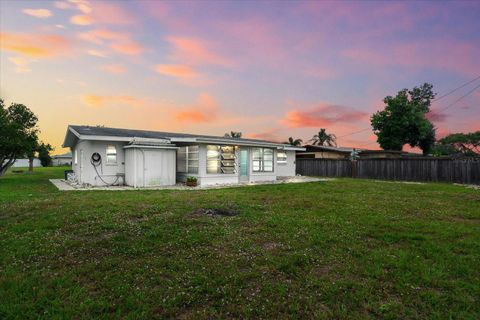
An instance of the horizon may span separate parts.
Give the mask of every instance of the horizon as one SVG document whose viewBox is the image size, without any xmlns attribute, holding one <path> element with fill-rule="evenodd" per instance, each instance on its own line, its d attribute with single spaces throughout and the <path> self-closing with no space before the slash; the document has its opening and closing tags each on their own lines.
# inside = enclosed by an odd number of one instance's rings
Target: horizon
<svg viewBox="0 0 480 320">
<path fill-rule="evenodd" d="M 321 127 L 336 135 L 338 146 L 372 149 L 379 149 L 368 118 L 376 111 L 384 108 L 383 98 L 428 82 L 433 84 L 437 97 L 448 96 L 432 103 L 429 117 L 437 129 L 437 139 L 451 133 L 480 131 L 480 89 L 475 89 L 480 83 L 480 2 L 465 1 L 447 2 L 328 2 L 237 2 L 233 1 L 215 2 L 95 1 L 0 1 L 0 95 L 8 106 L 12 102 L 24 104 L 38 116 L 41 140 L 55 147 L 53 154 L 62 154 L 70 150 L 61 147 L 68 125 L 75 122 L 86 125 L 223 136 L 224 132 L 239 131 L 247 138 L 282 142 L 290 137 L 303 139 L 305 144 Z M 449 93 L 469 81 L 473 81 L 455 92 Z M 419 151 L 405 146 L 404 151 Z"/>
</svg>

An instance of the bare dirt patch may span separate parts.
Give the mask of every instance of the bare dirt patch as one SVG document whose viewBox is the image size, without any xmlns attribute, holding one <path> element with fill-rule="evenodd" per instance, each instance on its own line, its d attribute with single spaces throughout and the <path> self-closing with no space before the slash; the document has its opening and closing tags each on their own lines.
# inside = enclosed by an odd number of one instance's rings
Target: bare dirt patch
<svg viewBox="0 0 480 320">
<path fill-rule="evenodd" d="M 238 211 L 234 209 L 218 208 L 201 208 L 192 212 L 193 217 L 194 216 L 207 216 L 215 218 L 224 217 L 230 217 L 238 215 L 239 213 Z"/>
</svg>

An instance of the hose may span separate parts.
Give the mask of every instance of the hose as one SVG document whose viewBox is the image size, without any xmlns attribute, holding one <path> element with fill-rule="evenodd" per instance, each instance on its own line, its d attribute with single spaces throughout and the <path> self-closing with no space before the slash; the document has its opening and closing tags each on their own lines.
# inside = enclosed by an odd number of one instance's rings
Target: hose
<svg viewBox="0 0 480 320">
<path fill-rule="evenodd" d="M 102 178 L 97 169 L 98 166 L 101 166 L 102 162 L 102 159 L 99 153 L 96 152 L 92 154 L 90 161 L 98 177 L 105 185 L 110 186 L 114 186 L 118 181 L 119 177 L 117 174 L 115 181 L 112 183 L 108 183 Z"/>
</svg>

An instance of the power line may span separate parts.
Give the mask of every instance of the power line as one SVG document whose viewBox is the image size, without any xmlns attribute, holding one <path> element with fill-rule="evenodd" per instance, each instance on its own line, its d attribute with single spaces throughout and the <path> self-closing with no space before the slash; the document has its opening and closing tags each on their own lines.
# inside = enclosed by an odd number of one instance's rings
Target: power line
<svg viewBox="0 0 480 320">
<path fill-rule="evenodd" d="M 438 98 L 433 99 L 432 101 L 437 101 L 442 99 L 457 91 L 462 88 L 474 82 L 479 79 L 480 79 L 480 76 L 479 76 L 475 78 L 474 79 L 467 82 L 454 89 L 443 95 L 438 97 Z"/>
<path fill-rule="evenodd" d="M 437 111 L 444 111 L 455 105 L 457 103 L 465 98 L 471 94 L 476 90 L 480 88 L 480 84 L 476 86 L 468 92 L 450 104 L 446 107 L 439 110 Z"/>
<path fill-rule="evenodd" d="M 351 135 L 363 132 L 370 129 L 370 127 L 357 131 L 344 135 L 336 137 L 338 138 L 341 138 Z"/>
<path fill-rule="evenodd" d="M 480 76 L 477 77 L 451 90 L 445 94 L 440 96 L 439 97 L 432 100 L 432 102 L 435 102 L 440 100 L 446 97 L 472 83 L 479 79 L 480 79 Z M 466 94 L 455 101 L 443 109 L 438 110 L 443 111 L 451 107 L 472 93 L 477 89 L 480 87 L 480 85 L 478 85 L 475 87 L 470 91 Z M 369 127 L 361 130 L 337 137 L 337 138 L 341 138 L 363 132 L 372 129 Z"/>
</svg>

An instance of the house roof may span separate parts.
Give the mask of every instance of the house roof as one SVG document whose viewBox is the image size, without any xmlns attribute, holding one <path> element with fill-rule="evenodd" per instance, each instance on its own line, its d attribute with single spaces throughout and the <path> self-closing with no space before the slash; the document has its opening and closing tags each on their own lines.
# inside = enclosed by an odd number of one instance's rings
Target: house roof
<svg viewBox="0 0 480 320">
<path fill-rule="evenodd" d="M 346 153 L 350 154 L 354 149 L 360 151 L 363 149 L 356 148 L 344 147 L 340 147 L 312 145 L 306 145 L 305 147 L 307 152 L 321 152 L 328 151 L 342 153 Z"/>
<path fill-rule="evenodd" d="M 130 142 L 137 140 L 145 140 L 167 143 L 195 142 L 206 143 L 216 143 L 242 145 L 250 145 L 269 146 L 289 150 L 304 150 L 304 148 L 300 148 L 274 142 L 263 140 L 254 139 L 234 138 L 221 136 L 201 135 L 181 133 L 143 130 L 115 128 L 97 126 L 71 125 L 68 128 L 64 143 L 64 147 L 69 147 L 75 145 L 75 140 L 72 134 L 78 139 L 89 140 L 110 140 Z"/>
<path fill-rule="evenodd" d="M 59 155 L 55 155 L 51 157 L 53 158 L 72 158 L 72 154 L 71 152 L 67 152 L 67 153 Z"/>
</svg>

